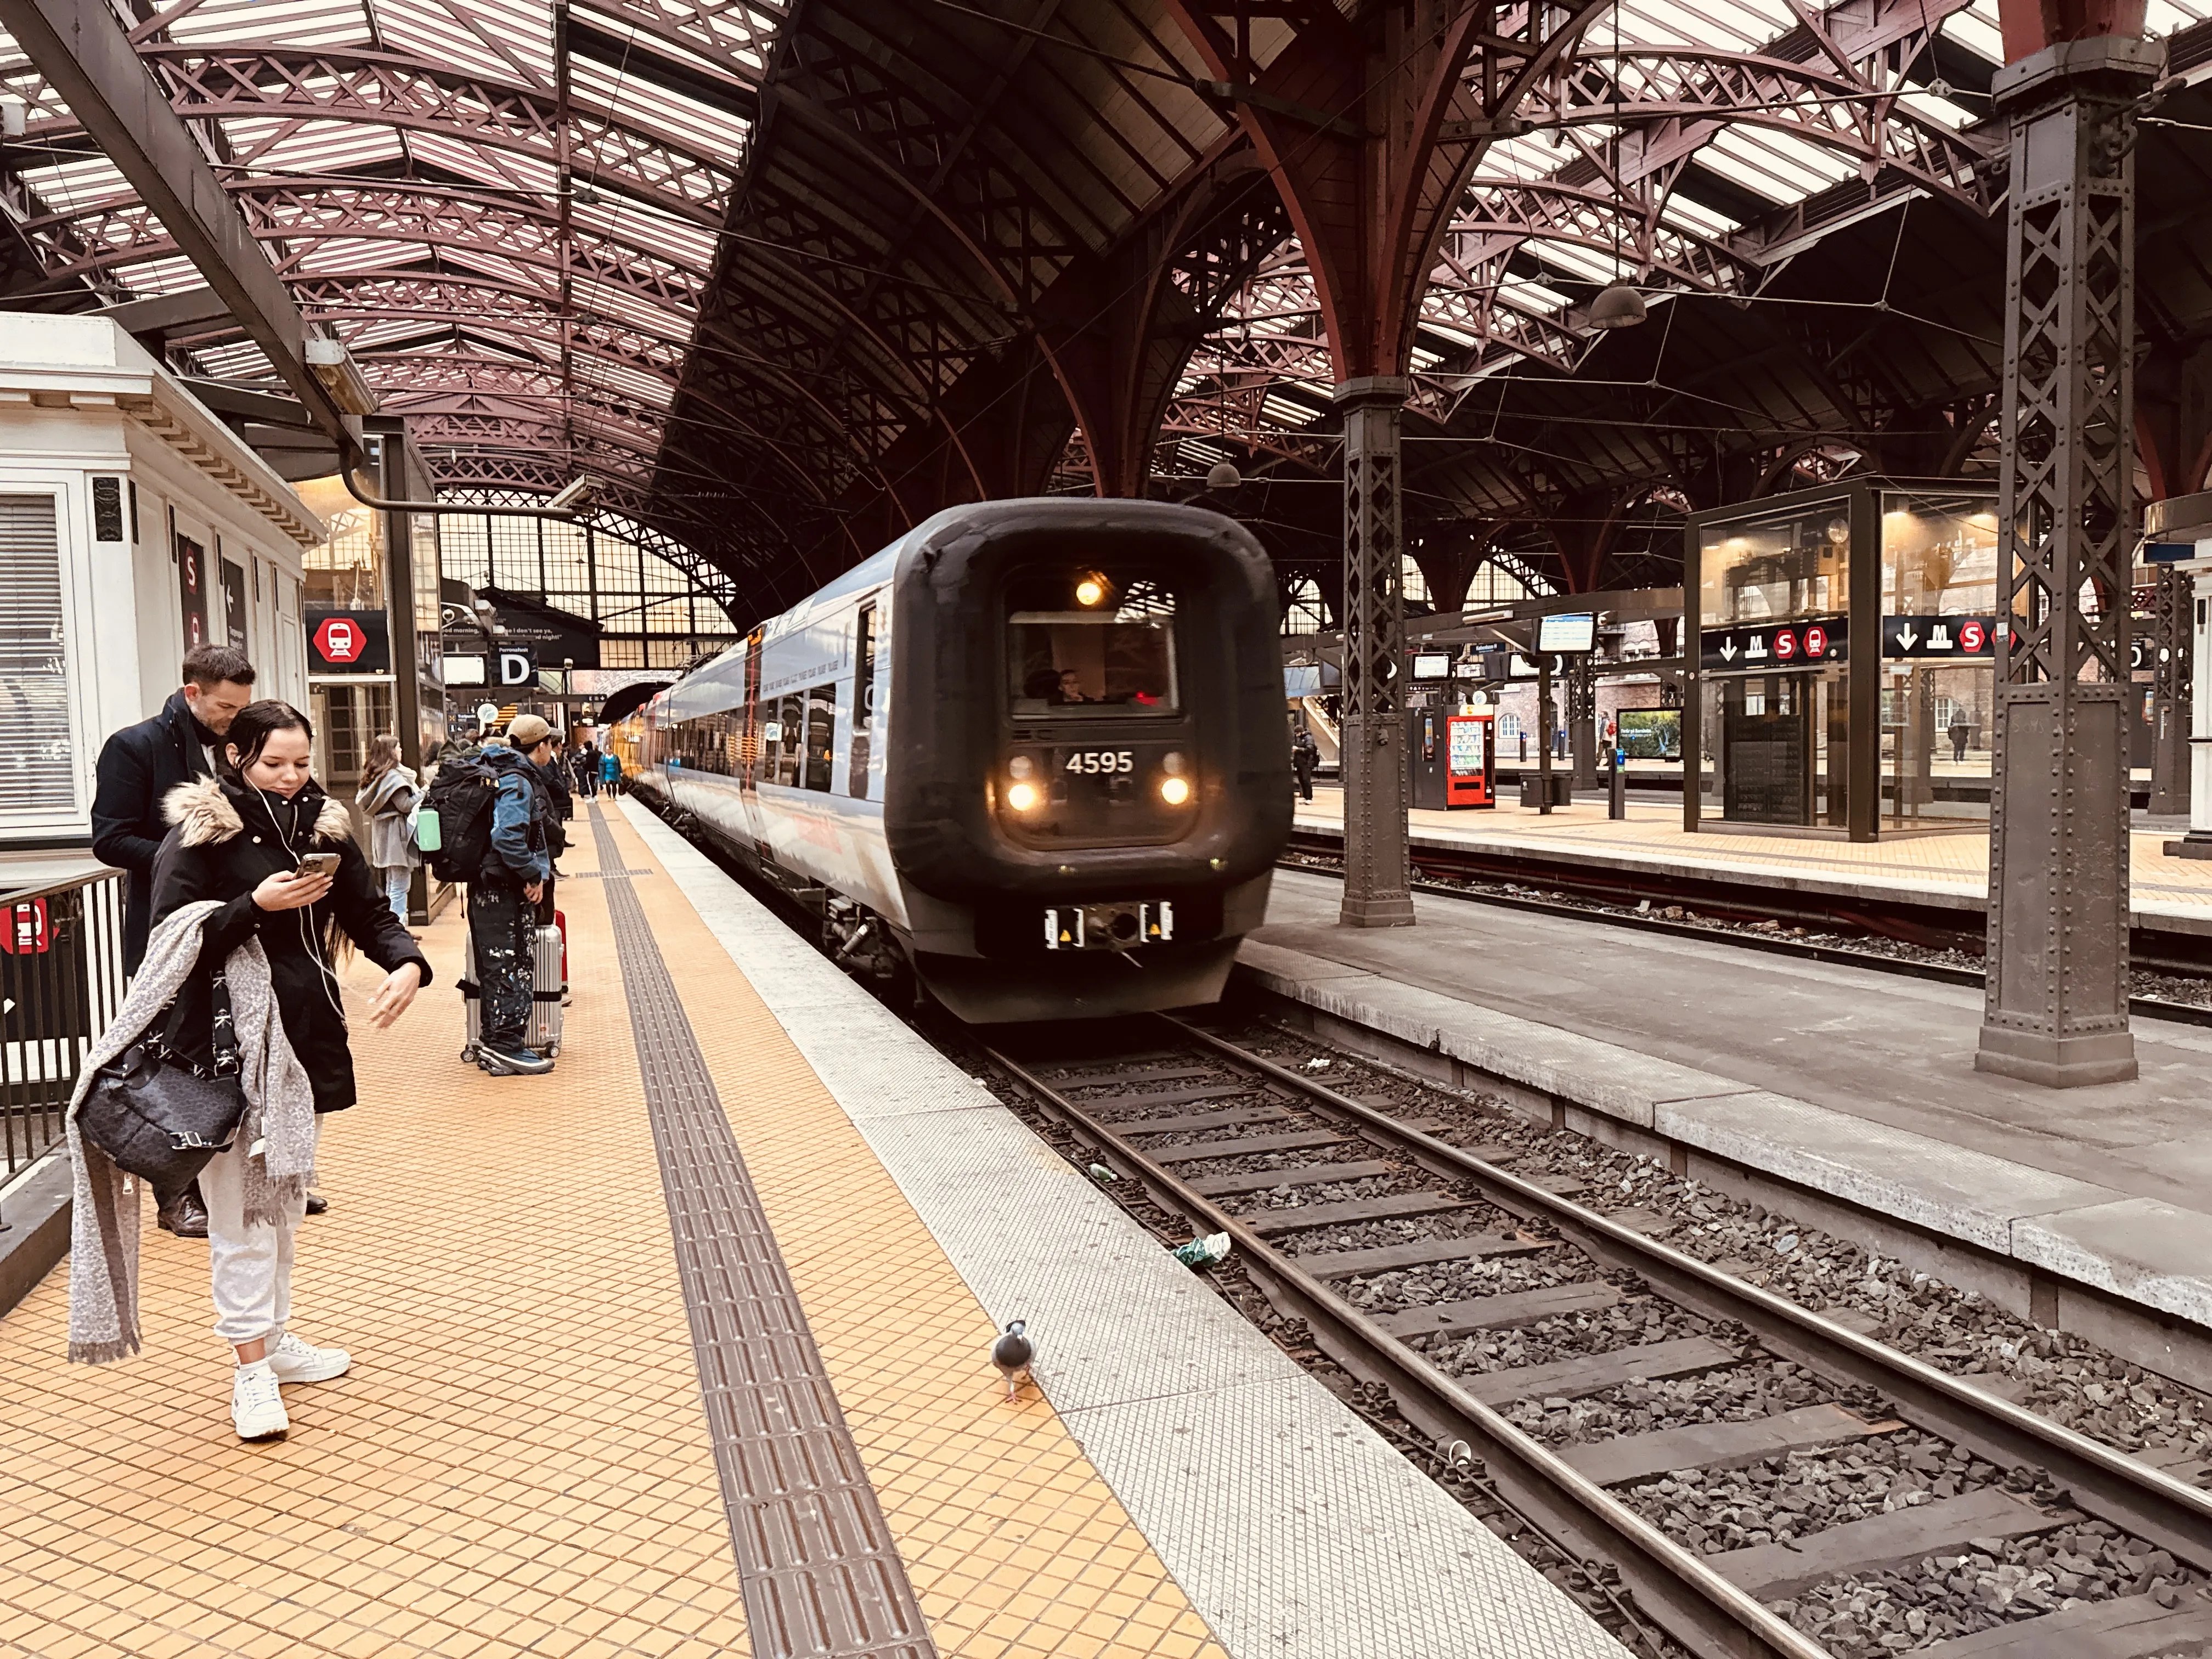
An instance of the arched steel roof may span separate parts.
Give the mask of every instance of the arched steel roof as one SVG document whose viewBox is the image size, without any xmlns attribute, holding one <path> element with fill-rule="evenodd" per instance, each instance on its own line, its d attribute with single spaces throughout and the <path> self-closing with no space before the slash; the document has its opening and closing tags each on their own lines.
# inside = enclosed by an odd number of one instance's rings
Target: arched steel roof
<svg viewBox="0 0 2212 1659">
<path fill-rule="evenodd" d="M 1333 466 L 1332 356 L 1304 250 L 1237 115 L 1277 56 L 1364 9 L 1344 0 L 131 0 L 131 37 L 309 320 L 345 339 L 389 412 L 406 416 L 443 489 L 480 500 L 532 500 L 582 474 L 750 611 L 806 587 L 945 501 L 1047 488 L 1140 491 L 1226 458 L 1286 485 L 1267 514 L 1324 547 L 1336 507 L 1314 487 Z M 1443 233 L 1415 324 L 1408 515 L 1567 570 L 1582 552 L 1554 530 L 1776 477 L 1890 449 L 1968 465 L 1992 377 L 1989 277 L 2002 161 L 1981 120 L 1998 52 L 1993 0 L 1618 0 L 1579 9 L 1480 154 Z M 0 82 L 29 105 L 27 137 L 0 152 L 6 303 L 79 307 L 179 293 L 201 279 L 30 64 L 0 40 Z M 270 366 L 234 325 L 170 331 L 166 347 L 195 374 L 253 384 Z M 2210 313 L 2192 241 L 2144 315 L 2193 339 Z M 1601 338 L 1582 314 L 1597 289 L 1620 279 L 1645 289 L 1656 325 Z M 2186 131 L 2147 138 L 2146 201 L 2202 184 Z M 2153 27 L 2199 48 L 2201 0 L 2152 0 Z M 1233 40 L 1253 85 L 1216 81 L 1195 41 Z M 2146 210 L 2148 241 L 2196 234 Z M 1492 15 L 1501 41 L 1529 20 L 1510 4 Z"/>
</svg>

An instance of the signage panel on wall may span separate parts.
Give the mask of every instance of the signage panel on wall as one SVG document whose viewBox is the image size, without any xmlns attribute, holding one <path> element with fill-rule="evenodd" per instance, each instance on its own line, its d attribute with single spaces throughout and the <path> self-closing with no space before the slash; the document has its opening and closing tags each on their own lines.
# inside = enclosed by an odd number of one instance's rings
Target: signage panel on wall
<svg viewBox="0 0 2212 1659">
<path fill-rule="evenodd" d="M 1996 619 L 1992 617 L 1947 615 L 1943 616 L 1893 616 L 1883 618 L 1883 655 L 1892 658 L 1978 659 L 1993 662 L 1996 646 Z"/>
<path fill-rule="evenodd" d="M 390 672 L 391 666 L 386 618 L 382 610 L 372 611 L 310 611 L 304 618 L 308 646 L 308 662 L 310 673 L 365 674 Z"/>
<path fill-rule="evenodd" d="M 1705 629 L 1700 635 L 1700 664 L 1708 672 L 1782 672 L 1817 667 L 1846 659 L 1849 628 L 1845 617 L 1833 616 L 1782 624 L 1743 625 L 1730 629 Z"/>
<path fill-rule="evenodd" d="M 182 631 L 185 648 L 189 650 L 209 642 L 208 572 L 205 550 L 188 538 L 178 536 L 174 545 L 179 577 Z"/>
<path fill-rule="evenodd" d="M 221 582 L 226 642 L 234 649 L 244 653 L 249 648 L 245 569 L 240 566 L 225 558 L 220 562 Z"/>
<path fill-rule="evenodd" d="M 459 655 L 446 654 L 441 659 L 441 681 L 447 687 L 479 686 L 489 683 L 487 659 L 480 655 Z"/>
</svg>

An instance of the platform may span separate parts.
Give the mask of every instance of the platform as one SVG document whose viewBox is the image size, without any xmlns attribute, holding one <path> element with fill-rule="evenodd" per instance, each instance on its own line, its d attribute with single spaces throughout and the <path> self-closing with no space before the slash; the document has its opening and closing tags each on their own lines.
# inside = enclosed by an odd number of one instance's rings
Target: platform
<svg viewBox="0 0 2212 1659">
<path fill-rule="evenodd" d="M 1478 847 L 1668 875 L 1746 879 L 1789 890 L 1875 896 L 1964 910 L 1986 905 L 1989 841 L 1985 825 L 1970 824 L 1952 831 L 1891 834 L 1872 843 L 1782 833 L 1684 832 L 1680 802 L 1642 803 L 1631 795 L 1625 820 L 1611 820 L 1604 800 L 1587 798 L 1547 815 L 1511 802 L 1487 810 L 1414 810 L 1409 814 L 1413 844 L 1446 849 Z M 2194 933 L 2212 931 L 2212 862 L 2165 856 L 2172 830 L 2139 830 L 2131 834 L 2130 896 L 2137 922 Z M 1297 805 L 1297 828 L 1337 836 L 1342 834 L 1341 791 L 1317 785 L 1314 802 Z"/>
<path fill-rule="evenodd" d="M 2040 1090 L 1973 1070 L 1983 996 L 1976 989 L 1442 896 L 1416 895 L 1414 927 L 1363 930 L 1336 926 L 1341 884 L 1333 878 L 1287 871 L 1277 873 L 1267 922 L 1241 951 L 1243 977 L 1322 1017 L 1388 1037 L 1572 1127 L 1675 1158 L 1686 1172 L 1724 1184 L 1744 1176 L 1782 1183 L 1802 1214 L 1824 1199 L 1848 1207 L 1845 1231 L 1878 1238 L 1882 1221 L 1897 1224 L 1892 1255 L 1934 1247 L 1942 1276 L 2135 1355 L 2146 1340 L 2167 1344 L 2139 1361 L 2203 1379 L 2212 1362 L 2212 1029 L 2147 1018 L 2134 1024 L 2142 1076 L 2132 1083 L 2060 1091 Z M 2115 1312 L 2175 1327 L 2157 1338 L 2106 1329 Z"/>
<path fill-rule="evenodd" d="M 997 1103 L 656 822 L 628 804 L 580 823 L 558 900 L 569 921 L 574 994 L 559 1068 L 548 1079 L 490 1079 L 459 1063 L 458 914 L 427 930 L 440 981 L 390 1035 L 356 1028 L 363 1104 L 328 1121 L 321 1179 L 332 1211 L 304 1224 L 295 1300 L 301 1333 L 355 1352 L 347 1377 L 286 1391 L 294 1431 L 282 1444 L 241 1446 L 227 1421 L 228 1357 L 210 1334 L 204 1248 L 148 1229 L 143 1261 L 147 1352 L 112 1368 L 64 1364 L 64 1267 L 0 1325 L 0 1651 L 64 1659 L 82 1655 L 611 1656 L 1113 1656 L 1607 1659 L 1620 1651 L 1577 1607 L 1449 1499 Z M 999 1326 L 1016 1316 L 1037 1337 L 1036 1382 L 1010 1405 L 987 1353 Z M 377 975 L 356 963 L 347 989 L 359 998 Z"/>
</svg>

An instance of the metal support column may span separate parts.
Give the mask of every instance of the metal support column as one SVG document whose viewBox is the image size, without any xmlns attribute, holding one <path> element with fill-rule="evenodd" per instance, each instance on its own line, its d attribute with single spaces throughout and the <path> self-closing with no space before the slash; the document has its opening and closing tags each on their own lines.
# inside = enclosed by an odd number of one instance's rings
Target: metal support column
<svg viewBox="0 0 2212 1659">
<path fill-rule="evenodd" d="M 2133 101 L 2151 83 L 2161 48 L 2138 39 L 2109 35 L 2051 45 L 2007 66 L 1993 82 L 1994 107 L 2009 125 L 2010 179 L 2001 533 L 2012 550 L 2001 580 L 2009 631 L 1999 629 L 1993 763 L 1987 994 L 1976 1067 L 2055 1088 L 2127 1079 L 2137 1073 L 2128 1013 L 2128 618 L 2133 545 Z"/>
<path fill-rule="evenodd" d="M 1598 756 L 1596 679 L 1591 657 L 1586 654 L 1569 658 L 1567 690 L 1569 738 L 1574 787 L 1581 790 L 1596 787 Z"/>
<path fill-rule="evenodd" d="M 2153 669 L 2153 746 L 2149 811 L 2153 815 L 2179 816 L 2190 811 L 2191 777 L 2190 742 L 2192 667 L 2192 584 L 2189 576 L 2172 564 L 2162 564 L 2156 568 L 2151 659 Z"/>
<path fill-rule="evenodd" d="M 2187 583 L 2190 647 L 2193 659 L 2193 677 L 2207 683 L 2208 696 L 2192 702 L 2191 711 L 2191 763 L 2190 830 L 2182 840 L 2164 844 L 2167 855 L 2212 860 L 2212 557 L 2201 557 L 2184 566 L 2179 573 Z M 2199 542 L 2199 554 L 2212 554 L 2212 543 Z"/>
<path fill-rule="evenodd" d="M 1408 926 L 1414 921 L 1408 871 L 1407 732 L 1402 677 L 1405 652 L 1403 601 L 1400 429 L 1409 382 L 1399 377 L 1366 377 L 1340 383 L 1332 398 L 1343 414 L 1346 532 L 1340 768 L 1344 798 L 1345 882 L 1340 922 L 1356 927 Z"/>
</svg>

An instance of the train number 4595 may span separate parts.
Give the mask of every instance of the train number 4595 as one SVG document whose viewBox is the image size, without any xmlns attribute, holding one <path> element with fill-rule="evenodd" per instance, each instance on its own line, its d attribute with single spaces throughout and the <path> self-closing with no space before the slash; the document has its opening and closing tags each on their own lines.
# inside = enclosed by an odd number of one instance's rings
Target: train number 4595
<svg viewBox="0 0 2212 1659">
<path fill-rule="evenodd" d="M 1133 751 L 1088 750 L 1072 752 L 1065 763 L 1064 769 L 1075 773 L 1091 775 L 1133 772 Z"/>
</svg>

